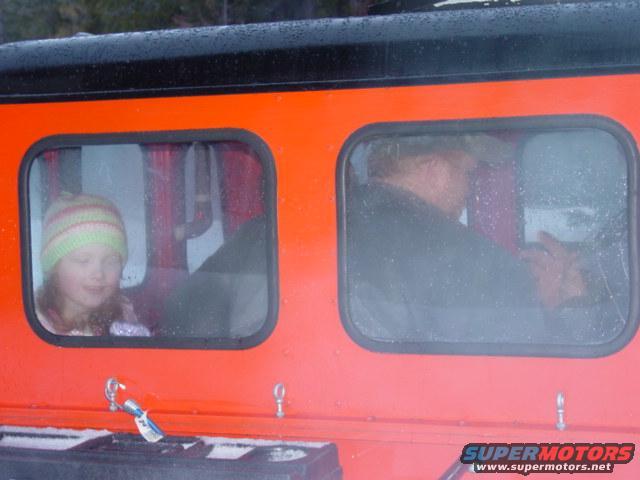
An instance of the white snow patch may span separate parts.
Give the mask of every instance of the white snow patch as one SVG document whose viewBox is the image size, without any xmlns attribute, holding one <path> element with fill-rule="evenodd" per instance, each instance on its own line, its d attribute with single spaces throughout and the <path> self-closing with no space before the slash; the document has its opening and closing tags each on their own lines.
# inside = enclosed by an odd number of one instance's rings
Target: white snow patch
<svg viewBox="0 0 640 480">
<path fill-rule="evenodd" d="M 0 426 L 0 447 L 19 448 L 27 448 L 43 450 L 66 450 L 74 447 L 86 441 L 111 434 L 111 432 L 106 430 L 84 430 L 62 429 L 50 427 L 38 428 L 40 427 L 26 427 Z"/>
<path fill-rule="evenodd" d="M 330 443 L 326 442 L 313 442 L 293 441 L 271 440 L 260 439 L 238 438 L 214 437 L 197 437 L 200 439 L 207 445 L 243 445 L 256 447 L 269 446 L 299 447 L 310 448 L 320 448 Z"/>
<path fill-rule="evenodd" d="M 0 426 L 0 447 L 15 448 L 28 448 L 32 449 L 61 451 L 70 449 L 86 441 L 112 434 L 109 430 L 81 430 L 46 427 Z M 217 437 L 197 437 L 212 448 L 206 458 L 235 460 L 249 453 L 257 447 L 273 447 L 268 453 L 268 460 L 274 462 L 281 462 L 290 461 L 305 457 L 307 453 L 300 448 L 321 448 L 329 443 L 325 442 L 313 442 Z M 187 450 L 197 442 L 186 442 L 181 445 Z"/>
<path fill-rule="evenodd" d="M 297 449 L 285 448 L 277 447 L 269 452 L 269 461 L 276 462 L 282 462 L 295 460 L 306 457 L 308 455 L 303 450 Z"/>
<path fill-rule="evenodd" d="M 256 447 L 244 445 L 224 444 L 215 444 L 212 450 L 207 456 L 207 458 L 212 459 L 220 459 L 235 460 L 252 451 Z"/>
</svg>

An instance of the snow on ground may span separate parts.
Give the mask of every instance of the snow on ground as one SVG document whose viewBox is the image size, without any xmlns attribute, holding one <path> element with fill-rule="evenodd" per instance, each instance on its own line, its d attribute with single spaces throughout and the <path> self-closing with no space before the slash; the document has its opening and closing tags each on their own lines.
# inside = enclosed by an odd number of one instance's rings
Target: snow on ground
<svg viewBox="0 0 640 480">
<path fill-rule="evenodd" d="M 82 430 L 62 429 L 50 427 L 41 428 L 35 427 L 26 427 L 0 426 L 0 447 L 17 448 L 29 448 L 43 450 L 67 450 L 89 440 L 111 434 L 106 430 Z"/>
</svg>

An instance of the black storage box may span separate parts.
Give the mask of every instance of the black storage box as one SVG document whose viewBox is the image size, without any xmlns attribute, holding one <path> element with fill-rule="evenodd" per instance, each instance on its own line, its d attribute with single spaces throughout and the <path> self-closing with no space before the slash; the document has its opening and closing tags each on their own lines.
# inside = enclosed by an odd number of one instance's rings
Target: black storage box
<svg viewBox="0 0 640 480">
<path fill-rule="evenodd" d="M 69 430 L 5 427 L 0 429 L 0 480 L 85 480 L 89 479 L 122 480 L 198 480 L 203 479 L 312 480 L 337 480 L 342 478 L 336 445 L 328 443 L 264 441 L 260 440 L 211 437 L 166 437 L 156 443 L 148 443 L 138 435 L 94 432 L 86 438 Z"/>
</svg>

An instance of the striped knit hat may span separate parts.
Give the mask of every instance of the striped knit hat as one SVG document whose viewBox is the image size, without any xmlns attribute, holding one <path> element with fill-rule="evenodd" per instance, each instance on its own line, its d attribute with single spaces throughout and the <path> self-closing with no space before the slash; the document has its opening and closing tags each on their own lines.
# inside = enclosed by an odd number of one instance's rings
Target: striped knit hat
<svg viewBox="0 0 640 480">
<path fill-rule="evenodd" d="M 46 275 L 56 264 L 62 258 L 73 251 L 86 245 L 99 244 L 110 247 L 120 254 L 124 264 L 127 259 L 127 245 L 125 229 L 119 212 L 113 203 L 102 197 L 84 194 L 75 195 L 64 193 L 53 202 L 45 213 L 42 237 L 41 265 L 43 271 Z"/>
</svg>

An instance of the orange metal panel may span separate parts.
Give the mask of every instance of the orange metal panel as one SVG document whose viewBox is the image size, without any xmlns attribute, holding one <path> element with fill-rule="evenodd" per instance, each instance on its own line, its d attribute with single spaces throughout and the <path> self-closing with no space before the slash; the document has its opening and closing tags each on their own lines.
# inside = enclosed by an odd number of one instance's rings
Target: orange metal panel
<svg viewBox="0 0 640 480">
<path fill-rule="evenodd" d="M 639 75 L 415 87 L 81 102 L 0 106 L 3 123 L 0 144 L 0 213 L 3 247 L 0 251 L 0 359 L 0 423 L 129 429 L 129 419 L 107 411 L 103 393 L 104 380 L 115 375 L 129 386 L 128 393 L 153 411 L 168 432 L 271 436 L 336 440 L 347 473 L 369 472 L 369 478 L 416 478 L 427 465 L 444 472 L 464 443 L 488 435 L 501 442 L 505 437 L 549 441 L 552 434 L 559 439 L 634 441 L 640 436 L 639 387 L 630 374 L 640 361 L 640 345 L 636 337 L 622 351 L 604 358 L 576 359 L 464 356 L 402 355 L 369 352 L 354 343 L 343 330 L 338 313 L 335 175 L 338 152 L 347 137 L 360 127 L 371 123 L 572 114 L 600 114 L 621 123 L 637 138 L 640 133 L 640 118 L 637 113 Z M 280 290 L 279 318 L 274 333 L 263 344 L 245 351 L 201 351 L 146 349 L 71 349 L 52 346 L 39 339 L 27 323 L 22 302 L 18 205 L 18 167 L 26 151 L 34 142 L 51 135 L 172 130 L 242 128 L 261 136 L 273 153 L 277 171 Z M 568 432 L 554 432 L 556 392 L 566 393 Z M 274 421 L 273 384 L 286 383 L 286 420 Z M 407 458 L 414 458 L 415 467 L 407 466 Z"/>
</svg>

